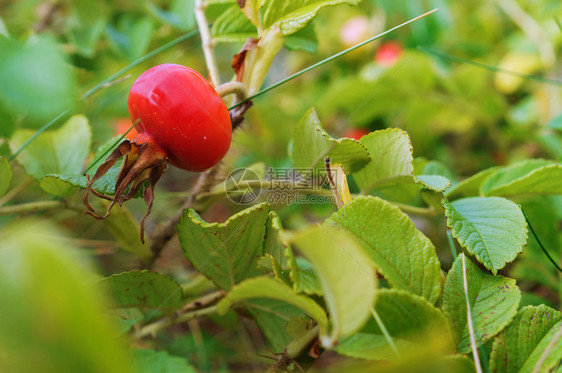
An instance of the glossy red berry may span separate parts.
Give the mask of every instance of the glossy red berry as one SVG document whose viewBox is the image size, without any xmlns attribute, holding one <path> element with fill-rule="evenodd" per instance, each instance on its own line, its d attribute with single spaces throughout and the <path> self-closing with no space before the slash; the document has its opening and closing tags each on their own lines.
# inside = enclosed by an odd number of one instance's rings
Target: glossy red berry
<svg viewBox="0 0 562 373">
<path fill-rule="evenodd" d="M 141 239 L 143 239 L 144 221 L 152 207 L 154 186 L 166 169 L 168 162 L 176 167 L 191 171 L 204 171 L 216 165 L 227 153 L 231 141 L 232 127 L 228 109 L 213 87 L 197 72 L 184 66 L 172 64 L 162 64 L 154 67 L 144 72 L 134 83 L 129 94 L 128 107 L 131 120 L 135 123 L 138 134 L 134 139 L 123 141 L 98 169 L 92 179 L 88 181 L 84 202 L 88 209 L 87 213 L 97 218 L 104 218 L 108 216 L 114 204 L 123 202 L 136 196 L 141 187 L 147 184 L 143 194 L 148 209 L 141 222 Z M 111 197 L 103 195 L 92 189 L 93 183 L 104 175 L 121 157 L 125 157 L 115 184 L 115 194 Z M 97 216 L 88 202 L 88 195 L 90 191 L 97 196 L 111 201 L 105 216 Z"/>
<path fill-rule="evenodd" d="M 174 64 L 162 64 L 147 70 L 135 81 L 129 93 L 128 106 L 130 117 L 133 122 L 139 120 L 136 127 L 139 133 L 149 137 L 166 152 L 169 162 L 176 167 L 191 171 L 203 171 L 215 165 L 224 157 L 230 146 L 232 129 L 228 110 L 221 98 L 203 76 L 188 67 Z"/>
</svg>

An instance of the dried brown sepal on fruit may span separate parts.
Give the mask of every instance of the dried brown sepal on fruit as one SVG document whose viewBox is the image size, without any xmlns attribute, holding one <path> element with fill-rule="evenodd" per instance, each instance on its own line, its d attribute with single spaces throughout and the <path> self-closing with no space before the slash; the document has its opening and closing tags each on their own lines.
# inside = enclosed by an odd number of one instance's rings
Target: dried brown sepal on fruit
<svg viewBox="0 0 562 373">
<path fill-rule="evenodd" d="M 144 244 L 144 225 L 146 217 L 150 214 L 152 208 L 154 196 L 154 187 L 166 169 L 167 167 L 167 160 L 166 153 L 162 150 L 153 142 L 141 136 L 137 136 L 134 141 L 124 140 L 110 155 L 103 164 L 100 165 L 92 179 L 87 176 L 88 182 L 83 200 L 88 210 L 84 213 L 90 215 L 97 219 L 104 219 L 108 217 L 114 204 L 118 203 L 121 207 L 124 201 L 134 198 L 144 183 L 148 181 L 148 185 L 144 191 L 143 196 L 148 208 L 140 223 L 140 232 L 141 240 Z M 117 179 L 115 187 L 115 192 L 112 197 L 104 195 L 93 189 L 93 184 L 107 173 L 121 157 L 124 157 Z M 106 214 L 102 216 L 97 214 L 88 201 L 89 191 L 98 197 L 111 201 L 107 209 Z M 129 187 L 128 192 L 124 194 L 127 189 Z"/>
</svg>

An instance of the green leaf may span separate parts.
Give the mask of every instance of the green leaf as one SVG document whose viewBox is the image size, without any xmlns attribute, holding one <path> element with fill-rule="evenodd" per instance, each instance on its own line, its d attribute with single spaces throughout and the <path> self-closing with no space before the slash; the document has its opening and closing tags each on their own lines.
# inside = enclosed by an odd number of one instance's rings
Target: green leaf
<svg viewBox="0 0 562 373">
<path fill-rule="evenodd" d="M 293 275 L 291 278 L 293 282 L 293 288 L 296 292 L 308 294 L 313 295 L 323 295 L 323 290 L 319 278 L 312 265 L 309 261 L 301 257 L 296 257 L 296 264 L 298 276 Z"/>
<path fill-rule="evenodd" d="M 25 115 L 25 119 L 35 123 L 43 124 L 43 122 L 52 120 L 62 112 L 73 107 L 76 89 L 74 71 L 72 67 L 68 64 L 60 50 L 60 46 L 45 36 L 39 36 L 29 39 L 27 43 L 21 44 L 12 39 L 6 39 L 0 36 L 0 48 L 2 55 L 0 62 L 0 105 L 18 117 Z"/>
<path fill-rule="evenodd" d="M 406 354 L 410 351 L 424 347 L 438 332 L 441 340 L 450 343 L 450 336 L 445 318 L 442 313 L 425 299 L 405 291 L 395 289 L 385 290 L 378 293 L 375 309 L 401 355 Z M 367 324 L 357 333 L 341 341 L 335 349 L 338 353 L 356 358 L 375 360 L 395 360 L 397 357 L 375 320 L 371 318 Z"/>
<path fill-rule="evenodd" d="M 415 177 L 416 181 L 425 187 L 434 191 L 443 192 L 451 185 L 451 181 L 445 177 L 438 175 L 417 175 Z"/>
<path fill-rule="evenodd" d="M 6 193 L 9 188 L 12 178 L 12 169 L 10 165 L 7 157 L 0 156 L 0 197 Z"/>
<path fill-rule="evenodd" d="M 270 343 L 274 352 L 281 352 L 292 339 L 287 330 L 287 324 L 291 319 L 296 317 L 301 318 L 305 315 L 301 309 L 293 305 L 281 300 L 264 298 L 258 298 L 245 301 L 248 307 L 248 311 L 254 318 L 256 322 Z"/>
<path fill-rule="evenodd" d="M 323 345 L 327 347 L 333 346 L 339 338 L 352 334 L 362 327 L 369 317 L 370 309 L 373 305 L 377 284 L 374 271 L 368 257 L 359 243 L 352 235 L 340 228 L 333 225 L 327 224 L 323 226 L 315 226 L 298 233 L 292 237 L 292 241 L 312 264 L 319 278 L 330 317 L 332 327 L 329 336 L 325 331 L 321 333 L 320 338 Z"/>
<path fill-rule="evenodd" d="M 163 22 L 168 24 L 182 31 L 187 31 L 193 28 L 196 24 L 196 20 L 194 12 L 195 2 L 194 0 L 176 0 L 171 3 L 169 10 L 163 10 L 151 2 L 148 2 L 146 5 L 150 13 Z"/>
<path fill-rule="evenodd" d="M 266 0 L 243 0 L 238 2 L 240 8 L 244 14 L 252 24 L 256 27 L 261 27 L 261 16 L 260 11 L 262 4 Z"/>
<path fill-rule="evenodd" d="M 85 189 L 87 185 L 87 178 L 81 174 L 70 175 L 50 174 L 41 179 L 41 186 L 43 190 L 54 195 L 63 197 L 71 193 L 77 187 Z M 115 186 L 118 174 L 122 163 L 117 162 L 107 173 L 93 184 L 93 189 L 105 195 L 113 195 L 115 191 Z M 92 177 L 95 173 L 97 169 L 105 160 L 110 153 L 108 151 L 117 141 L 119 137 L 116 137 L 109 140 L 97 149 L 96 153 L 92 159 L 98 160 L 94 165 L 90 164 L 88 174 Z M 142 186 L 136 197 L 142 197 L 143 189 Z"/>
<path fill-rule="evenodd" d="M 228 290 L 243 279 L 262 275 L 257 266 L 258 260 L 266 254 L 265 244 L 268 240 L 268 250 L 274 246 L 266 236 L 267 228 L 272 229 L 273 225 L 267 226 L 270 215 L 269 205 L 263 203 L 244 210 L 232 216 L 225 223 L 208 223 L 202 220 L 196 212 L 191 209 L 185 211 L 178 225 L 178 232 L 181 245 L 186 256 L 196 269 L 216 284 L 221 289 Z M 272 250 L 271 254 L 276 257 Z"/>
<path fill-rule="evenodd" d="M 311 299 L 303 295 L 298 295 L 293 292 L 291 288 L 278 280 L 266 277 L 259 277 L 257 278 L 247 279 L 233 287 L 225 297 L 217 304 L 217 312 L 220 314 L 225 314 L 233 304 L 244 300 L 262 298 L 274 299 L 296 306 L 317 322 L 321 330 L 327 331 L 328 322 L 325 311 L 315 302 Z"/>
<path fill-rule="evenodd" d="M 509 324 L 517 312 L 521 297 L 521 293 L 514 280 L 499 275 L 495 276 L 483 273 L 472 261 L 466 258 L 466 273 L 469 299 L 477 346 L 481 345 L 497 335 L 503 328 Z M 467 353 L 471 351 L 471 345 L 467 319 L 467 311 L 462 269 L 462 252 L 457 258 L 447 276 L 443 291 L 443 311 L 447 317 L 450 327 L 453 332 L 457 351 L 461 353 Z"/>
<path fill-rule="evenodd" d="M 545 126 L 548 128 L 559 130 L 562 130 L 562 114 L 555 117 Z"/>
<path fill-rule="evenodd" d="M 171 355 L 164 351 L 157 351 L 150 349 L 133 349 L 132 351 L 134 371 L 137 373 L 196 373 L 196 371 L 188 361 L 178 356 Z"/>
<path fill-rule="evenodd" d="M 129 60 L 133 61 L 139 58 L 145 54 L 149 46 L 154 29 L 154 25 L 153 20 L 148 17 L 138 17 L 132 14 L 128 13 L 122 15 L 119 19 L 116 26 L 108 25 L 107 30 L 108 39 L 116 50 Z"/>
<path fill-rule="evenodd" d="M 472 197 L 449 202 L 445 199 L 443 203 L 447 220 L 447 225 L 451 230 L 452 234 L 478 261 L 495 274 L 509 262 L 513 261 L 516 257 L 522 251 L 527 239 L 526 223 L 520 208 L 512 202 L 506 199 L 495 197 Z"/>
<path fill-rule="evenodd" d="M 391 286 L 409 291 L 421 296 L 433 303 L 438 299 L 441 291 L 441 285 L 440 264 L 436 254 L 435 248 L 429 239 L 418 230 L 408 216 L 389 203 L 376 197 L 368 196 L 355 198 L 328 219 L 333 221 L 358 238 L 368 253 L 377 269 L 388 281 Z"/>
<path fill-rule="evenodd" d="M 383 130 L 375 131 L 361 138 L 361 142 L 366 146 L 371 156 L 372 161 L 359 171 L 354 174 L 353 176 L 358 185 L 363 192 L 368 192 L 377 187 L 387 186 L 401 182 L 410 182 L 413 178 L 413 167 L 412 146 L 408 135 L 405 131 L 395 128 L 390 128 Z"/>
<path fill-rule="evenodd" d="M 520 310 L 510 325 L 494 340 L 492 352 L 490 359 L 490 368 L 495 372 L 501 373 L 530 372 L 548 372 L 559 363 L 562 352 L 561 334 L 562 330 L 562 313 L 544 305 L 525 307 Z M 540 366 L 536 366 L 545 353 L 546 357 Z"/>
<path fill-rule="evenodd" d="M 233 5 L 220 15 L 213 24 L 210 31 L 213 39 L 219 42 L 245 42 L 250 37 L 257 38 L 257 32 L 255 27 L 246 17 L 237 4 Z"/>
<path fill-rule="evenodd" d="M 360 0 L 294 0 L 290 1 L 280 0 L 271 0 L 266 5 L 263 23 L 265 28 L 270 28 L 274 26 L 278 26 L 284 35 L 292 34 L 306 26 L 317 14 L 320 9 L 326 6 L 331 6 L 340 4 L 344 4 L 354 5 L 358 4 Z"/>
<path fill-rule="evenodd" d="M 99 1 L 80 0 L 72 2 L 73 8 L 73 15 L 69 18 L 70 28 L 69 39 L 81 55 L 88 57 L 92 57 L 95 52 L 95 46 L 102 34 L 107 21 L 107 7 L 105 2 Z"/>
<path fill-rule="evenodd" d="M 292 152 L 291 157 L 295 167 L 304 168 L 324 168 L 324 160 L 325 156 L 329 156 L 332 163 L 340 163 L 347 172 L 353 172 L 360 169 L 370 161 L 369 153 L 363 144 L 357 140 L 346 138 L 342 138 L 337 140 L 330 137 L 322 127 L 320 122 L 314 109 L 310 109 L 301 119 L 296 129 L 292 139 Z"/>
<path fill-rule="evenodd" d="M 532 159 L 523 161 L 501 169 L 493 175 L 488 178 L 482 185 L 481 190 L 484 195 L 506 196 L 521 195 L 546 194 L 562 194 L 562 164 L 556 164 L 550 161 L 539 159 Z"/>
<path fill-rule="evenodd" d="M 2 372 L 72 372 L 123 373 L 130 372 L 130 358 L 124 344 L 116 338 L 117 327 L 106 316 L 106 300 L 92 282 L 92 273 L 79 250 L 68 243 L 73 241 L 63 236 L 56 226 L 38 220 L 28 219 L 4 227 L 0 232 L 0 303 L 2 307 L 2 316 L 0 320 L 0 344 L 2 348 Z"/>
<path fill-rule="evenodd" d="M 498 167 L 492 167 L 479 172 L 463 180 L 457 184 L 446 190 L 445 195 L 448 199 L 452 199 L 457 198 L 461 196 L 476 196 L 480 194 L 480 190 L 481 186 L 490 176 L 494 174 L 498 171 Z"/>
<path fill-rule="evenodd" d="M 116 305 L 123 308 L 138 307 L 159 310 L 163 312 L 170 313 L 175 311 L 181 306 L 182 294 L 181 286 L 177 282 L 170 278 L 161 274 L 150 272 L 146 270 L 133 270 L 135 271 L 125 272 L 105 278 L 99 282 L 100 286 L 113 298 Z"/>
<path fill-rule="evenodd" d="M 89 151 L 91 138 L 91 133 L 87 118 L 82 115 L 74 115 L 62 126 L 58 130 L 46 131 L 20 153 L 17 159 L 21 163 L 28 174 L 39 180 L 45 175 L 54 173 L 70 175 L 79 174 L 82 170 Z M 34 131 L 24 129 L 15 131 L 10 142 L 10 147 L 13 152 L 20 148 L 34 133 Z"/>
<path fill-rule="evenodd" d="M 288 49 L 292 51 L 299 50 L 303 50 L 310 53 L 316 53 L 318 49 L 318 41 L 316 33 L 314 28 L 312 24 L 309 25 L 295 33 L 285 37 L 285 45 Z"/>
<path fill-rule="evenodd" d="M 150 249 L 150 241 L 148 237 L 145 237 L 144 245 L 140 238 L 140 225 L 131 213 L 126 207 L 117 205 L 113 207 L 111 214 L 102 221 L 117 240 L 123 249 L 136 255 L 142 260 L 146 261 L 152 256 L 152 252 Z M 103 209 L 107 209 L 110 201 L 100 200 Z"/>
</svg>

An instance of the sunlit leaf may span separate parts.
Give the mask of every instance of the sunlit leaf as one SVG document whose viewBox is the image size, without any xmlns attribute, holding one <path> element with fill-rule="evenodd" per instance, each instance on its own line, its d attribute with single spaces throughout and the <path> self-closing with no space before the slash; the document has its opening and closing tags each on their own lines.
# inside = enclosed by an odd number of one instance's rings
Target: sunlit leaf
<svg viewBox="0 0 562 373">
<path fill-rule="evenodd" d="M 407 133 L 402 130 L 394 128 L 375 131 L 361 138 L 361 143 L 365 144 L 371 156 L 372 161 L 361 170 L 353 174 L 353 176 L 361 190 L 367 192 L 376 187 L 379 187 L 400 182 L 409 182 L 413 177 L 413 165 L 412 146 Z"/>
<path fill-rule="evenodd" d="M 443 203 L 447 219 L 447 224 L 453 235 L 478 261 L 495 274 L 509 262 L 513 261 L 522 250 L 527 240 L 526 222 L 520 209 L 516 204 L 506 199 L 495 197 L 471 197 L 450 202 L 444 199 Z"/>
<path fill-rule="evenodd" d="M 400 354 L 405 354 L 412 350 L 422 347 L 427 341 L 429 336 L 437 331 L 441 333 L 441 337 L 451 344 L 450 337 L 445 318 L 440 311 L 423 298 L 402 290 L 393 289 L 380 291 L 377 297 L 376 310 Z M 397 357 L 375 320 L 371 318 L 367 324 L 357 333 L 341 341 L 336 348 L 337 353 L 357 358 L 376 360 L 396 360 Z"/>
<path fill-rule="evenodd" d="M 345 4 L 354 5 L 358 4 L 360 0 L 295 0 L 291 1 L 279 0 L 271 0 L 265 5 L 265 10 L 263 23 L 265 28 L 269 28 L 275 26 L 279 26 L 283 34 L 287 35 L 292 34 L 306 26 L 317 14 L 320 9 L 326 6 L 331 6 L 341 4 Z"/>
<path fill-rule="evenodd" d="M 360 169 L 370 161 L 369 153 L 363 144 L 356 140 L 347 138 L 335 139 L 331 138 L 323 129 L 314 109 L 310 109 L 301 119 L 295 131 L 292 141 L 292 152 L 291 157 L 295 167 L 306 168 L 324 168 L 324 157 L 328 155 L 333 163 L 340 163 L 347 172 L 352 172 Z"/>
<path fill-rule="evenodd" d="M 267 230 L 275 227 L 267 224 L 271 216 L 268 204 L 259 204 L 235 214 L 223 223 L 207 223 L 193 210 L 186 210 L 183 215 L 178 225 L 178 232 L 181 245 L 186 256 L 195 267 L 199 271 L 214 282 L 219 287 L 226 290 L 230 289 L 237 283 L 244 279 L 261 275 L 257 265 L 258 260 L 267 253 L 278 257 L 278 252 L 282 245 L 273 244 L 266 234 Z"/>
<path fill-rule="evenodd" d="M 375 277 L 375 272 L 372 268 L 369 258 L 360 244 L 350 233 L 332 224 L 326 224 L 322 226 L 315 226 L 298 233 L 291 240 L 310 262 L 318 276 L 321 285 L 331 321 L 331 330 L 329 335 L 321 333 L 321 341 L 324 346 L 333 346 L 339 338 L 347 336 L 357 331 L 368 320 L 370 313 L 370 309 L 373 305 L 377 284 Z"/>
<path fill-rule="evenodd" d="M 468 294 L 471 310 L 471 316 L 476 336 L 476 342 L 479 346 L 492 338 L 511 322 L 517 311 L 521 297 L 521 293 L 514 280 L 499 275 L 495 276 L 483 273 L 471 260 L 465 258 Z M 450 326 L 454 336 L 458 352 L 467 353 L 471 351 L 471 346 L 467 318 L 467 311 L 462 269 L 462 254 L 459 254 L 447 276 L 443 291 L 443 311 L 447 317 Z"/>
<path fill-rule="evenodd" d="M 562 194 L 562 164 L 557 164 L 550 161 L 539 159 L 529 159 L 503 168 L 499 170 L 482 184 L 481 190 L 484 195 L 506 196 L 521 195 L 546 194 Z"/>
<path fill-rule="evenodd" d="M 326 331 L 328 322 L 325 311 L 314 301 L 306 296 L 295 294 L 290 287 L 275 279 L 264 277 L 257 277 L 259 278 L 248 279 L 233 287 L 224 299 L 219 302 L 217 310 L 220 314 L 225 314 L 232 305 L 243 300 L 262 298 L 275 299 L 295 306 L 299 308 L 317 322 L 321 330 Z"/>
<path fill-rule="evenodd" d="M 433 303 L 438 299 L 441 290 L 440 265 L 433 245 L 430 240 L 421 233 L 407 215 L 391 204 L 376 197 L 357 197 L 329 218 L 359 239 L 379 272 L 387 279 L 391 286 L 409 291 L 424 297 Z"/>
<path fill-rule="evenodd" d="M 250 37 L 257 37 L 256 28 L 248 19 L 240 9 L 238 5 L 234 4 L 223 13 L 222 13 L 213 24 L 211 28 L 211 34 L 214 40 L 221 42 L 245 42 Z"/>
</svg>

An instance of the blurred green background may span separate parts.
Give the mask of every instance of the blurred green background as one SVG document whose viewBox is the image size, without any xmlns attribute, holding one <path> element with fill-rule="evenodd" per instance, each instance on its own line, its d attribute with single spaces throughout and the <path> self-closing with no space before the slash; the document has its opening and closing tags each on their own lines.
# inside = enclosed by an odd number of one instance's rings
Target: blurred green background
<svg viewBox="0 0 562 373">
<path fill-rule="evenodd" d="M 452 180 L 459 180 L 489 167 L 507 165 L 527 158 L 562 160 L 562 3 L 558 0 L 463 0 L 429 0 L 421 1 L 363 0 L 358 7 L 341 6 L 323 9 L 313 23 L 295 37 L 286 39 L 286 46 L 276 58 L 266 80 L 266 86 L 316 62 L 433 8 L 440 11 L 306 74 L 256 99 L 221 168 L 222 177 L 235 168 L 262 162 L 266 167 L 291 167 L 287 147 L 300 117 L 311 107 L 315 107 L 325 129 L 334 137 L 346 136 L 353 129 L 376 130 L 396 126 L 409 132 L 415 156 Z M 80 97 L 101 81 L 151 51 L 196 27 L 192 0 L 153 1 L 147 0 L 90 1 L 29 0 L 0 2 L 0 155 L 11 156 L 10 139 L 24 129 L 35 131 L 68 109 L 68 113 L 51 128 L 58 129 L 72 114 L 82 114 L 92 135 L 82 145 L 89 149 L 85 157 L 90 161 L 97 148 L 124 131 L 117 123 L 128 120 L 127 97 L 132 83 L 145 69 L 161 63 L 180 63 L 207 74 L 199 37 L 194 36 L 145 61 L 83 101 Z M 0 215 L 0 304 L 12 302 L 21 310 L 32 307 L 38 315 L 11 315 L 1 321 L 0 340 L 0 350 L 14 342 L 10 324 L 23 325 L 56 306 L 60 318 L 78 314 L 76 301 L 86 308 L 101 301 L 101 295 L 81 296 L 80 286 L 89 287 L 88 279 L 77 280 L 76 289 L 63 289 L 54 274 L 68 268 L 67 281 L 81 278 L 73 263 L 85 261 L 99 274 L 106 275 L 138 267 L 136 256 L 121 249 L 125 240 L 137 240 L 137 234 L 82 215 L 81 192 L 69 197 L 71 208 L 41 212 L 39 221 L 28 221 L 27 215 Z M 195 356 L 202 371 L 218 370 L 235 361 L 235 351 L 248 344 L 248 336 L 233 332 L 232 319 L 214 320 L 202 335 L 158 342 L 172 354 Z M 524 293 L 523 304 L 545 304 L 560 308 L 560 277 L 545 259 L 532 237 L 523 256 L 502 272 L 516 278 Z M 542 196 L 527 200 L 523 206 L 537 232 L 556 259 L 561 256 L 562 197 Z M 157 187 L 155 206 L 147 224 L 148 233 L 176 212 L 198 175 L 171 168 Z M 15 160 L 10 190 L 0 201 L 0 207 L 53 199 Z M 297 229 L 312 219 L 324 219 L 334 210 L 332 205 L 276 205 L 285 228 Z M 451 262 L 443 216 L 415 220 L 418 227 L 434 241 L 446 270 Z M 158 268 L 182 280 L 194 275 L 174 240 L 158 262 Z M 248 34 L 217 43 L 215 50 L 222 81 L 234 79 L 231 60 Z M 81 341 L 91 334 L 91 345 L 75 355 L 93 371 L 109 371 L 102 366 L 91 367 L 88 363 L 98 359 L 92 350 L 104 351 L 105 338 L 96 339 L 107 327 L 104 319 L 99 330 L 87 329 Z M 223 221 L 242 207 L 222 199 L 202 215 L 207 221 Z M 46 281 L 31 279 L 15 292 L 9 274 L 17 270 L 36 274 Z M 232 0 L 212 0 L 206 11 L 210 23 L 232 5 Z M 74 343 L 72 334 L 62 334 L 53 349 L 63 354 Z M 127 204 L 137 222 L 146 208 L 140 199 Z M 41 232 L 65 243 L 41 247 Z M 523 78 L 493 71 L 494 67 L 539 77 Z M 27 261 L 25 254 L 44 259 L 43 265 Z M 202 358 L 197 346 L 199 340 L 209 347 Z M 50 338 L 38 341 L 37 348 L 50 344 Z M 18 336 L 25 345 L 28 341 L 24 329 Z M 79 317 L 72 321 L 83 326 L 88 321 Z M 244 330 L 253 335 L 256 327 L 246 325 Z M 7 357 L 0 353 L 0 368 Z M 220 325 L 222 333 L 212 334 Z"/>
</svg>

